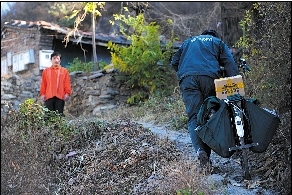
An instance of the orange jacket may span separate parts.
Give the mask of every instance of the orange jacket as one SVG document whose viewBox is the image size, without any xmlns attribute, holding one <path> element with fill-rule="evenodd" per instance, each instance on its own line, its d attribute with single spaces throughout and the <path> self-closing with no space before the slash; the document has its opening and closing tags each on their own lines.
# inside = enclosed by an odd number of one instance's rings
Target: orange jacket
<svg viewBox="0 0 292 195">
<path fill-rule="evenodd" d="M 52 67 L 47 68 L 43 71 L 42 76 L 40 90 L 40 96 L 45 95 L 46 100 L 51 98 L 55 96 L 59 98 L 60 99 L 64 99 L 64 95 L 66 94 L 70 95 L 71 91 L 70 75 L 69 74 L 68 70 L 65 68 L 60 66 L 56 67 L 50 66 Z"/>
</svg>

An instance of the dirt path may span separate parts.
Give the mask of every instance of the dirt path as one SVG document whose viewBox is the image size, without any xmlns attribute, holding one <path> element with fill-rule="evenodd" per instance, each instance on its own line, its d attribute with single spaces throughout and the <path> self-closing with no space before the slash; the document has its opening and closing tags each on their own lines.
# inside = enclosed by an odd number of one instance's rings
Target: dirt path
<svg viewBox="0 0 292 195">
<path fill-rule="evenodd" d="M 271 190 L 264 189 L 260 186 L 261 180 L 260 175 L 253 174 L 251 180 L 243 180 L 243 173 L 240 164 L 240 159 L 235 154 L 229 158 L 223 158 L 214 152 L 212 152 L 210 157 L 214 168 L 210 175 L 209 174 L 208 179 L 213 181 L 215 186 L 221 185 L 224 189 L 222 190 L 222 194 L 254 195 L 259 195 L 257 194 L 266 195 L 276 195 L 280 193 L 274 192 L 269 191 Z M 164 138 L 166 137 L 174 142 L 177 147 L 184 152 L 185 155 L 194 158 L 194 163 L 196 163 L 197 157 L 193 150 L 192 144 L 188 133 L 186 133 L 179 131 L 174 131 L 170 129 L 167 125 L 160 125 L 160 126 L 152 124 L 153 123 L 137 122 L 145 128 L 149 129 L 159 137 Z"/>
</svg>

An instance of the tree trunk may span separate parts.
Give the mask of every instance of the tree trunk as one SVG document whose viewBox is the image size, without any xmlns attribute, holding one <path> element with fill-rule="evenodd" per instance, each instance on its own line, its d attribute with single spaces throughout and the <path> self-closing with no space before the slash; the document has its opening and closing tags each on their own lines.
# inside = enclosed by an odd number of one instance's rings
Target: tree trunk
<svg viewBox="0 0 292 195">
<path fill-rule="evenodd" d="M 99 70 L 99 68 L 97 60 L 96 48 L 95 35 L 96 31 L 95 22 L 96 24 L 95 17 L 95 3 L 93 7 L 92 18 L 92 40 L 93 56 L 93 64 L 94 70 Z"/>
</svg>

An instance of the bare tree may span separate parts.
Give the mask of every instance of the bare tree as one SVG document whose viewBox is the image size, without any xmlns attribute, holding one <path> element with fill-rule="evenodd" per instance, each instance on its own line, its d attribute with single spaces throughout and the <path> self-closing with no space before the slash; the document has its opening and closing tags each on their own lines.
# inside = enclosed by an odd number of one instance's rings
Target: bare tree
<svg viewBox="0 0 292 195">
<path fill-rule="evenodd" d="M 73 13 L 70 17 L 72 18 L 75 17 L 74 28 L 70 31 L 67 34 L 64 38 L 64 42 L 67 44 L 70 40 L 70 38 L 72 35 L 75 39 L 77 34 L 78 38 L 78 39 L 82 39 L 82 37 L 79 33 L 79 27 L 80 25 L 84 20 L 88 13 L 92 15 L 92 41 L 94 65 L 95 68 L 99 69 L 99 67 L 97 65 L 97 57 L 96 50 L 95 35 L 96 31 L 95 26 L 96 21 L 95 18 L 97 16 L 101 16 L 101 14 L 98 8 L 103 9 L 105 4 L 104 2 L 82 2 L 81 4 L 83 5 L 82 9 L 74 10 L 73 9 Z M 79 42 L 78 40 L 77 44 Z"/>
<path fill-rule="evenodd" d="M 205 29 L 211 28 L 217 30 L 220 34 L 221 30 L 219 25 L 218 27 L 218 23 L 220 24 L 221 9 L 220 2 L 178 2 L 174 3 L 170 2 L 151 2 L 148 10 L 145 14 L 148 21 L 154 21 L 158 23 L 161 27 L 161 33 L 167 36 L 171 36 L 172 31 L 181 41 L 193 35 L 197 35 L 201 33 Z"/>
</svg>

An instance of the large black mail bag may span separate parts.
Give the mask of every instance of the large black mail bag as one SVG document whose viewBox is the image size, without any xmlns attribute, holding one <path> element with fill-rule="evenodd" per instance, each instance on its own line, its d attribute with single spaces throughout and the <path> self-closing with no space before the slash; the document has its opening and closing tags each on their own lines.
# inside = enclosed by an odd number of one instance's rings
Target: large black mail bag
<svg viewBox="0 0 292 195">
<path fill-rule="evenodd" d="M 227 104 L 223 101 L 214 96 L 205 99 L 201 107 L 197 117 L 198 123 L 199 126 L 195 130 L 204 143 L 205 143 L 216 153 L 222 157 L 227 158 L 231 157 L 234 151 L 229 151 L 229 147 L 230 148 L 235 146 L 234 131 L 233 131 L 231 122 L 229 109 Z M 209 119 L 208 117 L 211 109 L 217 110 Z"/>
<path fill-rule="evenodd" d="M 245 112 L 249 121 L 250 128 L 252 141 L 254 143 L 258 143 L 259 145 L 258 146 L 254 146 L 250 148 L 250 151 L 257 153 L 261 153 L 265 151 L 272 140 L 273 137 L 280 123 L 280 120 L 277 114 L 270 112 L 269 111 L 262 108 L 261 108 L 252 102 L 248 101 L 246 101 L 245 106 Z"/>
</svg>

